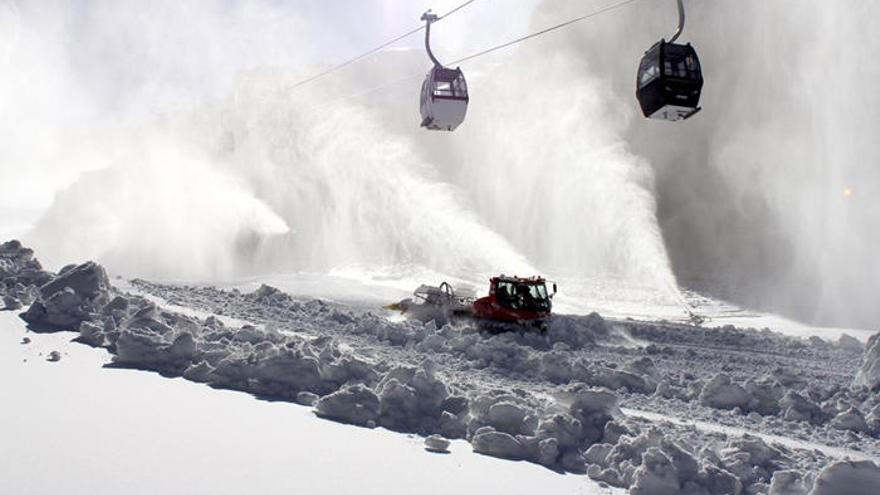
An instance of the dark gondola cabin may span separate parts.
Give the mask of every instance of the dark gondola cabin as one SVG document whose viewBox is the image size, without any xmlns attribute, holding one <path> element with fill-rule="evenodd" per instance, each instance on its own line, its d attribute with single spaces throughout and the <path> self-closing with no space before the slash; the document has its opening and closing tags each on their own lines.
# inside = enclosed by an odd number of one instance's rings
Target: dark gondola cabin
<svg viewBox="0 0 880 495">
<path fill-rule="evenodd" d="M 420 101 L 420 106 L 422 121 L 421 126 L 433 130 L 440 130 L 453 131 L 465 118 L 469 99 L 466 81 L 460 69 L 451 69 L 440 66 L 434 66 L 428 73 L 422 85 Z"/>
<path fill-rule="evenodd" d="M 675 121 L 687 119 L 700 110 L 699 102 L 703 81 L 699 60 L 696 52 L 690 44 L 675 44 L 661 40 L 649 49 L 642 58 L 639 68 L 636 94 L 644 116 L 648 118 Z"/>
</svg>

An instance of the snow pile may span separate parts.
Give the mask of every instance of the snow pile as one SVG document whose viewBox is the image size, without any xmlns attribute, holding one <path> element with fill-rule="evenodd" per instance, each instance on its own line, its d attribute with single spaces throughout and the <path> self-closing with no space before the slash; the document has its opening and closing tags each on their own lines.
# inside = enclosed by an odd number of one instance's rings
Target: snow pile
<svg viewBox="0 0 880 495">
<path fill-rule="evenodd" d="M 586 452 L 585 457 L 588 464 L 587 474 L 593 479 L 615 486 L 630 489 L 630 493 L 644 495 L 664 494 L 668 495 L 689 494 L 740 494 L 744 484 L 726 468 L 712 451 L 697 451 L 685 441 L 672 440 L 659 430 L 652 427 L 636 435 L 626 434 L 615 444 L 596 444 Z"/>
<path fill-rule="evenodd" d="M 144 298 L 119 295 L 95 311 L 82 315 L 91 318 L 79 324 L 80 340 L 88 344 L 106 347 L 113 355 L 114 365 L 152 370 L 221 387 L 248 391 L 257 394 L 297 401 L 299 393 L 304 391 L 322 395 L 335 391 L 345 384 L 374 380 L 377 375 L 370 364 L 345 352 L 331 339 L 308 340 L 244 325 L 239 328 L 227 328 L 218 318 L 210 317 L 203 321 L 187 316 L 163 310 Z"/>
<path fill-rule="evenodd" d="M 465 436 L 469 405 L 468 399 L 460 395 L 452 395 L 448 386 L 435 375 L 432 361 L 426 360 L 420 367 L 404 366 L 396 366 L 388 370 L 375 386 L 375 392 L 379 402 L 379 411 L 376 419 L 378 424 L 393 430 L 412 432 L 428 435 L 435 433 L 451 438 L 461 438 Z M 318 408 L 320 412 L 321 401 Z"/>
<path fill-rule="evenodd" d="M 810 491 L 812 484 L 812 477 L 806 476 L 802 472 L 795 470 L 781 470 L 774 473 L 769 488 L 769 495 L 805 495 Z"/>
<path fill-rule="evenodd" d="M 493 430 L 491 427 L 484 427 L 477 430 L 471 440 L 475 452 L 502 458 L 513 460 L 519 460 L 526 459 L 527 455 L 527 451 L 522 442 L 515 437 L 507 433 Z"/>
<path fill-rule="evenodd" d="M 548 339 L 551 344 L 564 343 L 572 349 L 578 349 L 611 339 L 614 333 L 608 322 L 595 312 L 585 316 L 568 316 L 564 318 L 552 318 L 546 331 Z"/>
<path fill-rule="evenodd" d="M 449 429 L 439 432 L 450 437 L 472 440 L 479 430 L 478 444 L 485 454 L 514 457 L 575 471 L 596 463 L 587 461 L 586 454 L 593 445 L 585 441 L 563 455 L 559 440 L 565 428 L 577 429 L 569 417 L 557 417 L 556 434 L 543 439 L 538 426 L 552 424 L 547 420 L 562 411 L 538 397 L 549 387 L 556 390 L 579 383 L 587 386 L 615 387 L 615 395 L 637 409 L 659 406 L 679 409 L 671 414 L 682 417 L 694 412 L 697 418 L 800 437 L 800 429 L 813 428 L 810 417 L 820 421 L 814 429 L 823 437 L 820 441 L 843 447 L 864 438 L 840 435 L 830 420 L 854 407 L 863 413 L 873 432 L 873 418 L 868 414 L 876 404 L 864 394 L 806 375 L 792 358 L 782 360 L 777 355 L 795 355 L 800 360 L 828 359 L 827 353 L 834 353 L 833 359 L 852 360 L 852 353 L 827 343 L 784 337 L 766 330 L 720 329 L 717 338 L 735 351 L 735 361 L 717 352 L 716 333 L 681 326 L 607 321 L 598 316 L 572 318 L 563 315 L 553 319 L 558 329 L 566 325 L 575 336 L 582 329 L 586 338 L 563 339 L 561 336 L 513 332 L 496 335 L 481 332 L 477 325 L 445 325 L 438 328 L 435 322 L 394 322 L 370 313 L 360 313 L 335 303 L 295 300 L 269 287 L 263 287 L 251 295 L 211 288 L 184 288 L 143 282 L 138 284 L 153 295 L 233 317 L 329 336 L 365 349 L 370 356 L 382 356 L 395 366 L 407 362 L 418 368 L 426 357 L 438 363 L 436 377 L 470 402 L 464 414 L 440 411 L 443 422 L 437 423 L 435 416 L 425 423 Z M 747 397 L 723 416 L 705 410 L 718 408 L 700 404 L 700 396 L 713 397 L 711 381 L 719 372 L 728 376 L 719 383 L 733 388 Z M 609 422 L 598 443 L 613 446 L 629 433 L 627 420 Z M 793 466 L 811 473 L 822 465 L 802 455 Z M 378 380 L 365 383 L 376 394 L 378 382 L 392 367 L 376 361 Z M 797 420 L 812 426 L 799 425 L 782 420 L 789 409 L 789 418 L 796 418 L 798 413 L 811 412 Z M 797 392 L 799 399 L 782 407 L 786 392 Z M 644 347 L 634 346 L 630 336 L 640 336 L 649 342 Z M 755 346 L 766 352 L 767 358 L 746 347 Z M 522 384 L 528 392 L 518 391 L 513 383 Z M 484 387 L 507 384 L 499 391 Z M 372 422 L 383 427 L 380 418 Z M 695 450 L 699 459 L 707 458 Z"/>
<path fill-rule="evenodd" d="M 227 328 L 215 317 L 202 322 L 196 319 L 163 311 L 141 298 L 119 296 L 102 310 L 103 324 L 88 322 L 80 326 L 82 340 L 107 347 L 114 353 L 113 361 L 118 365 L 148 369 L 221 387 L 248 391 L 255 394 L 298 401 L 304 391 L 319 397 L 315 406 L 317 414 L 330 419 L 368 427 L 382 426 L 394 430 L 469 439 L 477 452 L 500 457 L 522 459 L 572 470 L 584 470 L 582 451 L 602 438 L 605 426 L 617 412 L 617 398 L 609 392 L 575 384 L 564 392 L 567 412 L 548 414 L 540 411 L 534 398 L 497 391 L 464 395 L 438 376 L 431 361 L 425 361 L 418 367 L 366 361 L 344 350 L 331 338 L 308 339 L 263 330 L 247 325 L 237 329 Z M 268 297 L 263 288 L 252 297 Z"/>
<path fill-rule="evenodd" d="M 629 392 L 633 393 L 650 394 L 656 390 L 656 383 L 648 382 L 642 375 L 628 371 L 611 368 L 603 366 L 595 366 L 589 370 L 593 373 L 584 380 L 587 382 L 594 385 L 608 388 L 614 390 L 624 389 Z"/>
<path fill-rule="evenodd" d="M 772 476 L 777 471 L 792 468 L 792 461 L 783 455 L 782 451 L 769 445 L 759 438 L 747 436 L 731 440 L 726 447 L 720 453 L 721 464 L 725 469 L 733 474 L 746 486 L 757 485 L 762 487 L 766 484 L 768 489 Z"/>
<path fill-rule="evenodd" d="M 642 456 L 642 463 L 634 473 L 631 494 L 636 495 L 676 495 L 685 493 L 690 494 L 726 494 L 735 495 L 742 492 L 741 482 L 728 472 L 711 465 L 702 466 L 688 453 L 674 443 L 665 442 L 662 447 L 650 447 Z"/>
<path fill-rule="evenodd" d="M 711 407 L 722 409 L 732 409 L 738 407 L 744 410 L 751 401 L 751 397 L 745 389 L 737 384 L 731 382 L 731 380 L 726 374 L 718 374 L 704 386 L 700 396 L 700 402 L 704 405 Z"/>
<path fill-rule="evenodd" d="M 785 387 L 770 376 L 765 376 L 757 379 L 750 379 L 745 383 L 744 388 L 750 395 L 750 399 L 745 411 L 750 411 L 758 413 L 762 415 L 775 415 L 779 413 L 781 409 L 780 402 L 785 393 Z"/>
<path fill-rule="evenodd" d="M 450 441 L 443 437 L 436 434 L 428 436 L 425 440 L 425 449 L 432 452 L 441 453 L 445 453 L 449 451 Z"/>
<path fill-rule="evenodd" d="M 731 378 L 725 374 L 719 373 L 703 386 L 699 396 L 701 404 L 709 407 L 728 410 L 737 409 L 744 413 L 755 412 L 764 415 L 776 415 L 781 409 L 780 401 L 784 398 L 785 389 L 780 383 L 768 376 L 755 379 L 749 379 L 743 386 L 733 382 Z"/>
<path fill-rule="evenodd" d="M 417 304 L 410 307 L 406 313 L 412 321 L 419 321 L 437 328 L 446 329 L 443 336 L 445 339 L 470 336 L 475 339 L 477 331 L 484 328 L 489 330 L 482 335 L 480 340 L 490 340 L 497 339 L 503 343 L 542 349 L 553 347 L 568 350 L 577 350 L 603 342 L 607 343 L 621 339 L 609 323 L 597 313 L 581 316 L 571 315 L 555 316 L 548 321 L 546 330 L 543 334 L 536 332 L 521 332 L 517 326 L 511 326 L 509 332 L 499 332 L 497 324 L 479 324 L 475 327 L 455 325 L 448 316 L 433 317 L 443 309 L 430 304 Z M 443 341 L 431 337 L 424 345 L 431 347 Z M 381 328 L 380 332 L 374 332 L 379 336 L 382 331 L 389 331 L 391 328 Z M 424 335 L 416 339 L 421 341 L 430 335 Z M 453 349 L 462 347 L 458 345 L 449 345 Z"/>
<path fill-rule="evenodd" d="M 573 351 L 602 342 L 615 342 L 621 337 L 611 330 L 607 321 L 595 313 L 585 316 L 568 316 L 552 319 L 546 333 L 513 331 L 496 334 L 481 332 L 479 326 L 462 326 L 444 325 L 438 328 L 434 320 L 423 324 L 413 321 L 395 323 L 371 314 L 355 316 L 349 312 L 329 308 L 325 317 L 334 326 L 341 326 L 346 333 L 374 336 L 381 342 L 398 347 L 413 347 L 420 352 L 434 354 L 444 353 L 468 360 L 477 369 L 490 368 L 532 376 L 541 376 L 557 384 L 583 383 L 615 390 L 620 389 L 641 393 L 652 393 L 656 387 L 656 382 L 644 378 L 636 372 L 613 369 L 576 357 Z"/>
<path fill-rule="evenodd" d="M 857 386 L 863 386 L 873 390 L 880 388 L 880 332 L 870 337 L 867 344 L 867 348 L 863 356 L 862 363 L 853 383 Z"/>
<path fill-rule="evenodd" d="M 831 426 L 838 429 L 864 433 L 869 433 L 870 429 L 864 416 L 859 410 L 854 407 L 851 407 L 845 411 L 841 412 L 831 420 Z"/>
<path fill-rule="evenodd" d="M 604 438 L 606 426 L 618 412 L 615 394 L 583 384 L 572 384 L 561 393 L 565 411 L 550 410 L 530 393 L 498 390 L 466 390 L 436 373 L 433 361 L 425 360 L 417 367 L 362 359 L 329 337 L 306 338 L 245 325 L 236 329 L 226 327 L 214 317 L 203 321 L 165 311 L 138 297 L 119 297 L 108 303 L 98 320 L 80 324 L 81 340 L 110 348 L 115 364 L 148 369 L 221 387 L 243 390 L 260 395 L 315 403 L 316 414 L 330 419 L 368 427 L 381 426 L 393 430 L 469 440 L 477 452 L 500 457 L 526 460 L 573 471 L 584 471 L 583 451 Z M 391 345 L 414 346 L 430 342 L 429 335 L 445 332 L 450 336 L 444 347 L 448 352 L 472 359 L 478 367 L 491 366 L 525 373 L 539 368 L 541 362 L 533 357 L 527 347 L 514 343 L 515 337 L 501 337 L 478 342 L 478 334 L 421 326 L 422 332 L 409 332 L 408 325 L 393 325 L 368 316 L 359 319 L 319 303 L 299 303 L 271 288 L 263 287 L 244 297 L 297 308 L 344 327 L 356 334 L 368 333 L 384 339 Z M 301 399 L 303 392 L 314 394 L 314 398 Z"/>
<path fill-rule="evenodd" d="M 588 387 L 582 384 L 574 384 L 565 390 L 557 400 L 561 403 L 568 403 L 568 414 L 557 414 L 542 420 L 537 427 L 536 439 L 539 444 L 548 440 L 556 444 L 560 453 L 557 461 L 564 467 L 574 471 L 586 471 L 585 461 L 580 452 L 603 440 L 606 428 L 613 418 L 619 415 L 618 405 L 618 397 L 608 391 Z"/>
<path fill-rule="evenodd" d="M 256 395 L 314 404 L 317 415 L 366 427 L 382 426 L 394 430 L 470 440 L 476 451 L 495 456 L 527 460 L 574 471 L 586 470 L 582 452 L 604 438 L 606 425 L 619 413 L 615 394 L 577 382 L 562 391 L 565 410 L 552 410 L 530 393 L 495 390 L 466 390 L 436 372 L 434 362 L 425 359 L 419 366 L 388 363 L 380 359 L 364 359 L 331 336 L 307 337 L 249 325 L 232 328 L 213 316 L 204 320 L 164 310 L 143 297 L 114 293 L 102 268 L 91 262 L 65 268 L 56 278 L 41 286 L 37 299 L 22 317 L 34 325 L 79 331 L 81 342 L 109 349 L 114 365 L 156 371 L 169 376 L 180 376 L 217 387 L 246 391 Z M 360 318 L 319 301 L 298 302 L 274 288 L 263 286 L 243 298 L 279 311 L 293 311 L 318 324 L 340 327 L 355 335 L 370 334 L 394 346 L 438 345 L 428 337 L 446 333 L 442 350 L 473 361 L 476 367 L 494 367 L 509 372 L 538 373 L 542 362 L 533 355 L 533 346 L 548 345 L 521 334 L 482 338 L 477 332 L 429 325 L 394 324 L 368 314 Z M 623 376 L 643 386 L 636 375 L 610 369 L 601 371 L 593 380 L 618 385 L 615 376 Z M 560 350 L 571 344 L 557 342 Z"/>
<path fill-rule="evenodd" d="M 375 427 L 380 413 L 380 401 L 376 394 L 369 388 L 360 383 L 346 386 L 320 399 L 316 406 L 316 412 L 320 416 L 339 421 L 362 426 Z"/>
<path fill-rule="evenodd" d="M 841 461 L 832 464 L 823 469 L 816 479 L 812 490 L 808 495 L 876 495 L 880 486 L 880 468 L 872 461 Z"/>
<path fill-rule="evenodd" d="M 51 280 L 52 275 L 44 271 L 39 261 L 35 258 L 32 250 L 24 247 L 16 240 L 0 243 L 0 309 L 14 310 L 30 304 L 37 296 L 37 288 Z"/>
<path fill-rule="evenodd" d="M 798 377 L 788 376 L 788 370 L 778 369 L 775 373 L 749 379 L 741 384 L 736 382 L 725 373 L 718 373 L 702 386 L 691 384 L 691 388 L 699 388 L 698 397 L 701 405 L 717 409 L 736 411 L 743 414 L 754 413 L 765 416 L 778 416 L 789 421 L 805 422 L 818 426 L 829 424 L 836 428 L 860 432 L 880 431 L 868 427 L 864 413 L 858 408 L 870 405 L 865 396 L 847 388 L 824 388 L 819 384 L 805 384 Z M 688 402 L 695 398 L 694 389 L 684 390 L 666 381 L 661 381 L 656 393 L 664 398 L 673 398 Z"/>
<path fill-rule="evenodd" d="M 857 339 L 853 337 L 846 333 L 843 333 L 839 338 L 837 344 L 840 348 L 844 349 L 850 352 L 862 353 L 865 349 L 865 345 Z"/>
<path fill-rule="evenodd" d="M 92 261 L 76 266 L 67 266 L 53 279 L 40 286 L 36 299 L 21 317 L 31 325 L 54 328 L 75 328 L 84 321 L 94 319 L 97 312 L 107 303 L 111 290 L 107 275 L 103 268 Z"/>
<path fill-rule="evenodd" d="M 783 411 L 783 417 L 788 420 L 809 422 L 815 425 L 822 424 L 826 419 L 825 415 L 819 406 L 800 393 L 793 391 L 788 391 L 779 403 Z"/>
<path fill-rule="evenodd" d="M 36 300 L 23 316 L 34 325 L 79 331 L 79 341 L 108 349 L 116 366 L 144 369 L 261 396 L 312 406 L 317 414 L 335 421 L 425 435 L 428 450 L 446 451 L 449 439 L 466 439 L 477 453 L 532 462 L 568 472 L 585 472 L 592 478 L 642 494 L 804 493 L 828 458 L 816 453 L 792 452 L 751 437 L 733 439 L 664 423 L 662 431 L 620 413 L 618 403 L 639 409 L 639 399 L 649 404 L 669 404 L 724 420 L 761 422 L 768 430 L 830 434 L 838 438 L 862 438 L 880 432 L 880 399 L 863 387 L 852 388 L 791 372 L 791 362 L 778 363 L 785 349 L 808 357 L 834 352 L 852 362 L 853 354 L 837 344 L 783 340 L 762 331 L 720 330 L 717 337 L 735 349 L 734 356 L 761 370 L 746 374 L 731 361 L 718 362 L 717 352 L 692 343 L 714 337 L 711 332 L 607 321 L 597 315 L 554 318 L 546 334 L 513 332 L 491 335 L 474 326 L 390 321 L 377 315 L 318 300 L 298 300 L 265 284 L 249 294 L 206 287 L 174 287 L 135 283 L 173 303 L 254 323 L 225 323 L 218 317 L 197 318 L 165 310 L 144 297 L 120 293 L 110 286 L 102 267 L 90 263 L 67 267 L 34 289 Z M 767 357 L 742 353 L 743 342 L 770 348 Z M 630 328 L 633 336 L 650 337 L 650 344 L 635 346 L 620 328 Z"/>
</svg>

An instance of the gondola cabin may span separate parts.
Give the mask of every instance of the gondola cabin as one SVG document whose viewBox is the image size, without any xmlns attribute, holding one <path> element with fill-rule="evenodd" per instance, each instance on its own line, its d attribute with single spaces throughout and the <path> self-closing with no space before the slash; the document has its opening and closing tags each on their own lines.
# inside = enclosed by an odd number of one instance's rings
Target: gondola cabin
<svg viewBox="0 0 880 495">
<path fill-rule="evenodd" d="M 439 130 L 452 131 L 464 121 L 469 100 L 467 86 L 463 73 L 459 68 L 451 69 L 440 66 L 435 66 L 427 74 L 422 86 L 420 101 L 420 108 L 422 120 L 421 126 L 433 130 Z"/>
<path fill-rule="evenodd" d="M 699 103 L 703 80 L 700 64 L 696 51 L 690 44 L 675 44 L 661 40 L 649 49 L 643 57 L 639 66 L 636 93 L 643 115 L 648 118 L 672 121 L 679 121 L 689 118 L 700 110 Z"/>
</svg>

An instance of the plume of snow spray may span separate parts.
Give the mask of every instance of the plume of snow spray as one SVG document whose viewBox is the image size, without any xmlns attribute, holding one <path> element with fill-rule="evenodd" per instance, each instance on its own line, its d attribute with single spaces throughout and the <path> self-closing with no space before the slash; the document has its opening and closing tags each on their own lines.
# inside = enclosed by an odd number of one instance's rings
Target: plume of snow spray
<svg viewBox="0 0 880 495">
<path fill-rule="evenodd" d="M 29 238 L 52 262 L 94 256 L 120 273 L 153 277 L 214 279 L 260 272 L 414 266 L 473 281 L 491 273 L 544 273 L 559 277 L 611 276 L 656 287 L 674 297 L 678 294 L 655 218 L 652 172 L 645 161 L 629 152 L 620 136 L 628 119 L 616 116 L 623 102 L 609 99 L 610 91 L 581 64 L 572 65 L 563 56 L 545 57 L 537 50 L 510 54 L 520 62 L 479 75 L 488 65 L 474 65 L 474 98 L 467 125 L 454 135 L 425 134 L 414 121 L 416 85 L 384 109 L 353 100 L 327 106 L 314 105 L 361 85 L 361 72 L 339 74 L 292 97 L 286 89 L 295 78 L 283 71 L 250 70 L 222 91 L 213 86 L 198 105 L 188 91 L 166 93 L 147 74 L 154 65 L 159 79 L 191 62 L 200 70 L 195 82 L 230 74 L 230 63 L 210 56 L 201 61 L 186 49 L 175 62 L 175 51 L 154 35 L 161 19 L 175 13 L 168 6 L 148 11 L 150 20 L 143 26 L 111 5 L 103 5 L 97 18 L 115 26 L 109 31 L 125 38 L 141 29 L 150 49 L 135 50 L 144 65 L 136 73 L 147 82 L 134 93 L 146 97 L 125 115 L 148 112 L 150 102 L 165 112 L 157 122 L 119 130 L 112 156 L 103 156 L 105 142 L 90 139 L 91 155 L 108 168 L 84 175 L 57 197 Z M 398 65 L 410 73 L 424 70 L 425 57 L 401 52 L 376 57 L 376 66 L 398 56 Z M 90 64 L 73 80 L 102 83 L 102 71 Z M 200 37 L 215 39 L 223 24 L 200 19 Z M 124 75 L 129 67 L 120 62 L 110 73 Z M 209 8 L 206 19 L 229 19 Z M 265 64 L 285 64 L 263 53 Z M 122 117 L 108 113 L 105 122 Z"/>
</svg>

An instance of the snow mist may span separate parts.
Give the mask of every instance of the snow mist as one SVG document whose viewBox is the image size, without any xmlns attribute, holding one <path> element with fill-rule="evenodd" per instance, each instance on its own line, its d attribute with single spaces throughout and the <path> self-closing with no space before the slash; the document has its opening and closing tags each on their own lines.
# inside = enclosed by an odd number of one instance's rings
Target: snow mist
<svg viewBox="0 0 880 495">
<path fill-rule="evenodd" d="M 561 55 L 545 56 L 552 39 L 465 65 L 474 94 L 467 122 L 456 134 L 432 134 L 418 128 L 417 90 L 428 61 L 419 50 L 384 53 L 359 68 L 295 92 L 290 84 L 315 69 L 302 64 L 316 58 L 307 33 L 315 31 L 295 11 L 275 11 L 274 3 L 228 9 L 158 4 L 135 13 L 100 2 L 89 13 L 71 13 L 54 33 L 37 23 L 50 14 L 31 11 L 25 26 L 35 38 L 59 52 L 56 59 L 72 60 L 59 80 L 70 85 L 50 92 L 84 103 L 74 117 L 88 116 L 90 139 L 80 141 L 84 174 L 73 176 L 27 239 L 52 265 L 91 256 L 122 275 L 206 280 L 299 270 L 328 271 L 357 267 L 390 275 L 421 270 L 472 280 L 500 272 L 574 278 L 610 277 L 654 287 L 671 297 L 679 297 L 656 220 L 653 175 L 647 161 L 629 152 L 622 136 L 630 120 L 630 101 L 615 98 L 607 85 L 591 73 L 601 69 Z M 365 77 L 378 85 L 408 74 L 416 78 L 369 97 L 324 103 L 363 88 Z M 129 41 L 133 46 L 131 59 L 106 47 L 105 39 Z M 297 27 L 268 40 L 257 36 L 266 24 Z M 112 108 L 105 95 L 116 90 L 125 95 L 126 109 Z M 247 58 L 230 39 L 251 40 Z M 184 29 L 178 18 L 198 18 L 198 29 Z M 286 54 L 279 46 L 297 47 L 297 56 Z M 64 163 L 62 148 L 48 160 Z M 190 78 L 184 86 L 171 84 L 174 77 Z M 465 54 L 484 45 L 457 47 Z"/>
<path fill-rule="evenodd" d="M 682 41 L 692 42 L 700 54 L 706 80 L 699 114 L 691 120 L 672 126 L 635 118 L 623 134 L 633 151 L 649 160 L 655 172 L 659 223 L 679 283 L 759 309 L 779 311 L 805 321 L 830 325 L 875 328 L 880 315 L 875 296 L 880 292 L 880 258 L 875 254 L 880 243 L 880 146 L 877 141 L 880 99 L 873 85 L 880 77 L 880 62 L 874 54 L 880 49 L 880 34 L 872 23 L 880 14 L 880 5 L 869 0 L 841 2 L 757 1 L 685 2 L 689 12 Z M 633 97 L 636 64 L 643 51 L 662 36 L 669 37 L 676 24 L 675 1 L 666 0 L 627 7 L 588 28 L 564 32 L 566 53 L 572 60 L 588 60 L 618 99 L 633 101 L 628 113 L 637 112 Z M 546 1 L 538 11 L 543 23 L 581 11 L 575 3 Z M 608 49 L 608 39 L 615 39 L 614 49 Z"/>
</svg>

